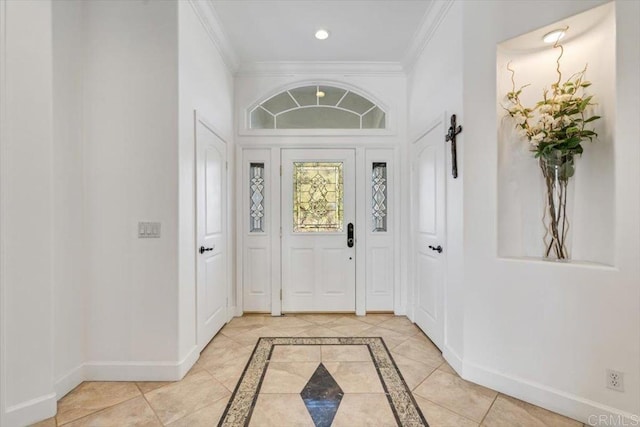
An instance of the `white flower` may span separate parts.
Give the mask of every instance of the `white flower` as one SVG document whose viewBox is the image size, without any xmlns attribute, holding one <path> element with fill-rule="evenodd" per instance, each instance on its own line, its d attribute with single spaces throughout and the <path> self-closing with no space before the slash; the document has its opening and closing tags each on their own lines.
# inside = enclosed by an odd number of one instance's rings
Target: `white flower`
<svg viewBox="0 0 640 427">
<path fill-rule="evenodd" d="M 544 139 L 545 135 L 543 132 L 541 132 L 536 134 L 531 137 L 531 142 L 536 144 L 540 142 Z"/>
<path fill-rule="evenodd" d="M 564 115 L 564 116 L 559 117 L 554 120 L 553 125 L 554 128 L 560 128 L 568 126 L 571 122 L 571 118 L 568 116 Z"/>
<path fill-rule="evenodd" d="M 548 104 L 544 104 L 540 106 L 539 111 L 542 113 L 548 113 L 552 112 L 553 108 L 552 105 Z"/>
<path fill-rule="evenodd" d="M 552 115 L 546 113 L 541 115 L 538 121 L 542 126 L 550 125 L 552 124 L 554 120 Z"/>
<path fill-rule="evenodd" d="M 572 94 L 562 94 L 558 96 L 557 99 L 560 102 L 566 102 L 572 99 Z"/>
</svg>

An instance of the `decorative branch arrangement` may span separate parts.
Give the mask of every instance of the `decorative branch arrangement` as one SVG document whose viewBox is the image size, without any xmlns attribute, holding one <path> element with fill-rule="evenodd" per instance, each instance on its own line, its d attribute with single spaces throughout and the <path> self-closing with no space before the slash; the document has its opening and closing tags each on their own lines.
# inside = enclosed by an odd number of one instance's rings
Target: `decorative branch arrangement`
<svg viewBox="0 0 640 427">
<path fill-rule="evenodd" d="M 591 141 L 598 136 L 594 129 L 589 129 L 589 124 L 599 119 L 600 116 L 589 114 L 589 107 L 594 105 L 592 95 L 586 95 L 584 90 L 592 84 L 585 79 L 587 66 L 581 71 L 574 74 L 563 82 L 560 62 L 564 52 L 563 46 L 557 42 L 552 47 L 560 50 L 556 62 L 557 81 L 551 85 L 551 89 L 543 89 L 543 98 L 530 108 L 522 104 L 520 96 L 528 84 L 516 89 L 515 70 L 508 63 L 507 68 L 511 73 L 512 90 L 505 95 L 509 105 L 505 109 L 509 117 L 513 120 L 520 135 L 528 140 L 530 150 L 535 153 L 534 157 L 538 159 L 546 185 L 546 205 L 543 218 L 546 230 L 543 240 L 545 244 L 544 256 L 548 258 L 554 257 L 559 260 L 570 259 L 566 241 L 569 229 L 569 222 L 567 216 L 567 189 L 569 180 L 575 173 L 574 157 L 583 153 L 582 141 Z"/>
</svg>

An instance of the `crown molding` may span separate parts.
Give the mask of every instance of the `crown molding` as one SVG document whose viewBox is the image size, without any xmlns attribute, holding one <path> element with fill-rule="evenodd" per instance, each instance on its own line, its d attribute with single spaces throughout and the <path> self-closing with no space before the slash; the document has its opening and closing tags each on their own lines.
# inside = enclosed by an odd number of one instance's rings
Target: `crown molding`
<svg viewBox="0 0 640 427">
<path fill-rule="evenodd" d="M 296 75 L 321 74 L 373 75 L 378 74 L 391 75 L 400 74 L 404 74 L 403 65 L 398 62 L 380 62 L 314 61 L 275 61 L 273 62 L 257 62 L 241 64 L 236 74 L 241 76 L 246 75 L 273 75 L 294 74 Z"/>
<path fill-rule="evenodd" d="M 402 62 L 403 68 L 406 73 L 409 73 L 437 30 L 446 15 L 456 0 L 433 0 L 430 4 L 424 15 L 420 26 L 414 35 L 413 41 L 405 53 Z"/>
<path fill-rule="evenodd" d="M 219 19 L 211 0 L 188 0 L 190 4 L 203 26 L 231 73 L 235 73 L 239 66 L 239 60 L 230 43 L 228 38 L 225 33 Z"/>
</svg>

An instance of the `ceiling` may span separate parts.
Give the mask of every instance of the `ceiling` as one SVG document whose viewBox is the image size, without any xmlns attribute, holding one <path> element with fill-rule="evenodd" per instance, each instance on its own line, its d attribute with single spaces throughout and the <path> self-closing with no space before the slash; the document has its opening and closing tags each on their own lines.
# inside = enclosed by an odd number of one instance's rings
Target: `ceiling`
<svg viewBox="0 0 640 427">
<path fill-rule="evenodd" d="M 418 34 L 432 0 L 211 0 L 220 25 L 240 63 L 247 64 L 258 62 L 352 61 L 373 62 L 401 62 Z M 319 27 L 330 31 L 330 37 L 323 41 L 315 39 L 314 34 Z"/>
</svg>

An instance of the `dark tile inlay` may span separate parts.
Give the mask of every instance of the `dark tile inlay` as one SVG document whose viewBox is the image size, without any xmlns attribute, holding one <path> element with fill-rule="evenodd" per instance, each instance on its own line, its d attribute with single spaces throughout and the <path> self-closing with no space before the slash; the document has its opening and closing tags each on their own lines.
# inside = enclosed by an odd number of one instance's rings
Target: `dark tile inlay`
<svg viewBox="0 0 640 427">
<path fill-rule="evenodd" d="M 269 362 L 273 348 L 277 345 L 367 345 L 398 426 L 407 427 L 428 427 L 428 424 L 418 406 L 382 338 L 377 337 L 261 337 L 258 342 L 250 359 L 239 381 L 219 422 L 218 427 L 248 427 L 251 417 Z"/>
<path fill-rule="evenodd" d="M 330 427 L 344 394 L 342 390 L 323 364 L 321 363 L 301 392 L 301 396 L 313 420 L 316 427 Z"/>
</svg>

